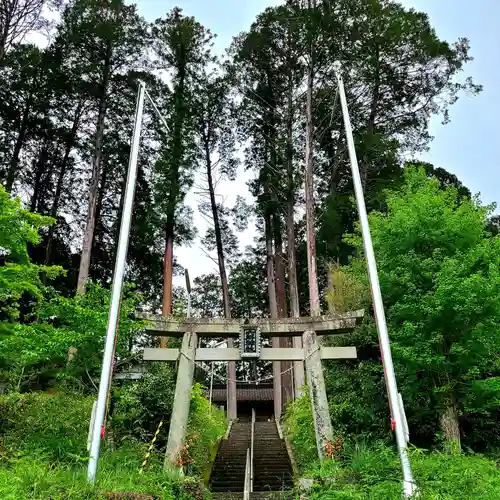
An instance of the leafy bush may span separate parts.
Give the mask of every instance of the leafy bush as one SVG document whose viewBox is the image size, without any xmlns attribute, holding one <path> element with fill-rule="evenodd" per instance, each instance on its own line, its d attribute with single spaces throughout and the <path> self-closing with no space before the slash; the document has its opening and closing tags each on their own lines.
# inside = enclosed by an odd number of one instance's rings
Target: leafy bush
<svg viewBox="0 0 500 500">
<path fill-rule="evenodd" d="M 12 394 L 0 397 L 1 439 L 4 451 L 8 455 L 17 454 L 28 457 L 43 457 L 51 462 L 55 461 L 64 462 L 75 462 L 87 458 L 86 445 L 93 398 L 77 396 L 61 393 L 56 394 L 38 393 L 30 394 Z"/>
<path fill-rule="evenodd" d="M 134 437 L 144 441 L 149 440 L 154 433 L 160 421 L 163 420 L 165 424 L 158 440 L 159 445 L 165 439 L 172 410 L 176 380 L 173 368 L 165 363 L 160 362 L 148 364 L 148 372 L 138 381 L 127 385 L 114 391 L 117 396 L 117 405 L 111 421 L 111 425 L 116 433 L 123 438 L 127 437 Z"/>
<path fill-rule="evenodd" d="M 40 244 L 39 230 L 48 227 L 54 223 L 54 219 L 35 214 L 23 208 L 19 198 L 11 199 L 9 193 L 0 185 L 0 254 L 4 263 L 0 268 L 0 321 L 19 319 L 21 302 L 36 301 L 40 298 L 43 286 L 40 277 L 40 273 L 44 272 L 48 278 L 55 277 L 64 271 L 58 266 L 38 266 L 31 263 L 28 254 L 28 244 Z"/>
<path fill-rule="evenodd" d="M 466 445 L 485 448 L 479 432 L 472 436 L 464 436 L 462 416 L 487 410 L 483 414 L 490 422 L 495 415 L 492 408 L 482 404 L 479 409 L 469 395 L 475 391 L 478 400 L 498 400 L 499 384 L 485 382 L 499 370 L 500 338 L 498 334 L 500 315 L 500 237 L 489 234 L 488 221 L 493 207 L 482 207 L 477 199 L 463 198 L 457 188 L 443 188 L 437 179 L 428 177 L 424 169 L 406 168 L 405 182 L 399 191 L 386 192 L 387 213 L 372 212 L 369 217 L 381 288 L 384 298 L 394 360 L 401 393 L 406 405 L 410 426 L 419 430 L 427 428 L 426 445 L 432 445 L 436 435 L 436 428 L 440 423 L 441 431 L 437 437 L 446 441 L 448 446 L 459 447 L 461 438 L 467 437 Z M 361 233 L 357 224 L 355 234 L 345 238 L 345 242 L 353 246 L 357 254 L 343 274 L 362 283 L 367 282 Z M 366 344 L 358 350 L 361 361 L 380 360 L 379 350 L 374 348 L 369 336 Z M 370 406 L 375 395 L 364 392 L 364 398 L 360 398 L 360 406 Z M 492 437 L 495 422 L 491 425 L 482 425 L 489 428 L 488 437 Z M 350 384 L 354 385 L 357 375 L 354 371 Z"/>
<path fill-rule="evenodd" d="M 312 412 L 311 404 L 307 389 L 302 390 L 302 395 L 289 404 L 286 409 L 284 421 L 284 430 L 293 448 L 296 461 L 300 470 L 304 470 L 318 461 L 317 449 Z"/>
<path fill-rule="evenodd" d="M 190 464 L 190 470 L 192 475 L 203 475 L 210 462 L 211 455 L 214 447 L 218 441 L 225 433 L 227 426 L 224 412 L 212 405 L 203 395 L 201 384 L 194 384 L 191 395 L 190 412 L 187 433 L 187 440 L 188 446 L 186 450 L 186 457 Z"/>
<path fill-rule="evenodd" d="M 36 321 L 6 324 L 7 334 L 0 338 L 0 367 L 3 367 L 3 378 L 9 388 L 17 392 L 37 388 L 43 390 L 57 382 L 60 387 L 63 383 L 69 388 L 85 392 L 92 388 L 91 377 L 98 378 L 102 359 L 103 340 L 106 330 L 109 308 L 109 291 L 89 282 L 86 294 L 70 298 L 60 297 L 54 290 L 45 289 L 38 305 Z M 116 349 L 116 355 L 118 359 L 130 356 L 129 343 L 140 331 L 140 323 L 132 318 L 132 313 L 136 308 L 136 298 L 128 292 L 122 301 L 120 311 L 120 321 Z M 69 346 L 78 350 L 71 363 L 67 364 Z"/>
<path fill-rule="evenodd" d="M 309 475 L 319 479 L 311 498 L 320 499 L 366 498 L 383 500 L 400 499 L 402 490 L 400 465 L 398 457 L 392 448 L 380 443 L 371 448 L 363 444 L 347 443 L 344 448 L 344 459 L 340 462 L 325 461 L 321 466 L 309 471 Z M 492 500 L 500 499 L 500 472 L 495 462 L 484 457 L 476 455 L 467 455 L 447 454 L 435 452 L 431 453 L 415 448 L 411 453 L 411 460 L 414 474 L 422 500 L 470 500 L 481 498 Z M 325 475 L 331 478 L 327 485 L 324 479 Z"/>
</svg>

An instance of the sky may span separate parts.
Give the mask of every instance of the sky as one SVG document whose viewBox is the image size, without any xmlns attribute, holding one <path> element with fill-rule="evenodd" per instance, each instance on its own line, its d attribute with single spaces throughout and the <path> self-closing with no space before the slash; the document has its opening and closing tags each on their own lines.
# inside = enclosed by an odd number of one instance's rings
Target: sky
<svg viewBox="0 0 500 500">
<path fill-rule="evenodd" d="M 420 158 L 453 173 L 474 193 L 480 193 L 483 203 L 500 202 L 500 176 L 498 147 L 500 140 L 497 124 L 500 117 L 500 31 L 497 26 L 500 15 L 500 0 L 399 0 L 407 7 L 426 12 L 439 37 L 452 43 L 460 37 L 469 38 L 474 60 L 466 66 L 462 77 L 472 76 L 476 83 L 483 85 L 483 92 L 477 97 L 461 96 L 459 100 L 451 109 L 449 125 L 442 125 L 439 117 L 431 121 L 430 130 L 434 138 L 427 153 L 421 154 Z M 137 0 L 139 12 L 150 21 L 162 16 L 175 5 L 181 7 L 187 15 L 193 15 L 200 22 L 218 35 L 215 48 L 220 54 L 231 44 L 232 37 L 248 29 L 258 13 L 267 7 L 279 4 L 281 0 Z M 217 270 L 216 265 L 202 252 L 197 241 L 189 248 L 175 248 L 174 252 L 180 264 L 188 268 L 191 278 Z M 220 185 L 218 191 L 227 206 L 231 206 L 237 193 L 248 192 L 245 184 L 251 174 L 244 174 L 236 183 Z M 195 209 L 195 224 L 202 237 L 207 226 L 196 213 L 197 197 L 191 192 L 186 201 Z M 242 247 L 252 242 L 254 232 L 250 229 L 239 237 Z M 183 277 L 177 277 L 174 284 L 183 286 Z"/>
</svg>

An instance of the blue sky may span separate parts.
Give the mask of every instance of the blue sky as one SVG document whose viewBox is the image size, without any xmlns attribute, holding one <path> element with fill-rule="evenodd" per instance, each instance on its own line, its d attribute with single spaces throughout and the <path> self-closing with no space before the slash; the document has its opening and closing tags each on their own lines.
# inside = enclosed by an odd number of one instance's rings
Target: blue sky
<svg viewBox="0 0 500 500">
<path fill-rule="evenodd" d="M 453 173 L 474 193 L 480 192 L 483 203 L 500 202 L 500 182 L 499 155 L 500 135 L 497 125 L 500 115 L 500 31 L 497 26 L 500 16 L 500 0 L 478 0 L 474 2 L 467 0 L 400 0 L 404 5 L 428 13 L 439 37 L 451 42 L 466 36 L 471 42 L 471 53 L 474 59 L 465 69 L 463 77 L 472 76 L 475 82 L 484 85 L 484 91 L 477 97 L 461 96 L 459 100 L 451 109 L 451 123 L 442 126 L 439 119 L 432 120 L 430 130 L 434 137 L 429 152 L 420 157 Z M 216 49 L 221 52 L 230 44 L 232 37 L 249 27 L 256 15 L 266 7 L 279 4 L 280 0 L 138 0 L 139 12 L 149 20 L 153 20 L 163 15 L 174 6 L 182 7 L 186 14 L 192 15 L 218 35 Z M 188 249 L 183 249 L 178 256 L 182 265 L 189 265 L 192 277 L 215 269 L 210 260 L 200 254 L 195 245 Z M 251 243 L 252 234 L 243 235 L 243 244 Z M 197 201 L 191 197 L 191 205 Z M 199 232 L 203 233 L 204 229 L 200 227 Z"/>
</svg>

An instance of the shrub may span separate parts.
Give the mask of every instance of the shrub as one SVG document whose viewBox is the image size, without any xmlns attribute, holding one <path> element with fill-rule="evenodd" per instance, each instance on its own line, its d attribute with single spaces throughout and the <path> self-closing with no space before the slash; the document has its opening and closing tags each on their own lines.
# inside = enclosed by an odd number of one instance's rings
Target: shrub
<svg viewBox="0 0 500 500">
<path fill-rule="evenodd" d="M 224 412 L 210 404 L 209 400 L 203 397 L 203 392 L 200 384 L 195 384 L 191 394 L 190 413 L 186 440 L 188 444 L 186 452 L 186 457 L 190 464 L 190 470 L 192 475 L 203 475 L 210 462 L 212 451 L 217 442 L 225 433 L 227 425 Z"/>
<path fill-rule="evenodd" d="M 296 461 L 300 470 L 304 470 L 318 461 L 317 449 L 312 412 L 311 404 L 307 389 L 304 389 L 301 396 L 289 404 L 286 409 L 284 421 L 284 430 L 293 448 Z"/>
<path fill-rule="evenodd" d="M 369 498 L 375 500 L 395 500 L 401 498 L 402 486 L 399 459 L 393 449 L 380 442 L 371 447 L 357 443 L 347 443 L 344 448 L 344 459 L 341 463 L 337 462 L 325 461 L 318 467 L 309 471 L 309 475 L 318 478 L 319 484 L 310 498 L 317 499 Z M 500 472 L 495 462 L 477 455 L 452 455 L 415 449 L 411 453 L 411 460 L 414 474 L 422 500 L 470 500 L 481 498 L 492 500 L 500 500 Z M 331 478 L 329 485 L 320 485 L 325 475 Z"/>
<path fill-rule="evenodd" d="M 0 376 L 8 389 L 17 392 L 32 390 L 43 390 L 56 384 L 60 388 L 63 384 L 70 390 L 78 390 L 83 393 L 93 389 L 92 378 L 99 377 L 102 360 L 103 337 L 106 331 L 109 309 L 110 291 L 89 282 L 85 294 L 70 298 L 64 298 L 54 290 L 45 287 L 38 297 L 36 317 L 24 318 L 23 322 L 0 323 L 6 334 L 0 336 Z M 141 324 L 133 318 L 132 313 L 136 310 L 137 296 L 127 286 L 120 308 L 120 320 L 115 353 L 118 360 L 131 357 L 130 345 L 139 333 Z M 71 363 L 67 363 L 69 346 L 78 349 Z"/>
<path fill-rule="evenodd" d="M 52 394 L 44 393 L 32 393 L 28 394 L 12 394 L 0 397 L 0 417 L 2 421 L 1 434 L 4 449 L 9 453 L 19 453 L 25 456 L 36 457 L 45 456 L 49 461 L 72 462 L 84 459 L 87 455 L 86 445 L 93 398 L 77 396 L 63 393 Z"/>
<path fill-rule="evenodd" d="M 118 437 L 124 438 L 129 437 L 136 438 L 147 442 L 155 432 L 159 423 L 162 419 L 165 424 L 157 442 L 162 443 L 166 437 L 173 403 L 175 388 L 175 373 L 171 366 L 161 362 L 148 364 L 149 371 L 143 378 L 136 382 L 127 384 L 123 388 L 113 391 L 117 396 L 117 404 L 111 422 L 112 426 Z"/>
</svg>

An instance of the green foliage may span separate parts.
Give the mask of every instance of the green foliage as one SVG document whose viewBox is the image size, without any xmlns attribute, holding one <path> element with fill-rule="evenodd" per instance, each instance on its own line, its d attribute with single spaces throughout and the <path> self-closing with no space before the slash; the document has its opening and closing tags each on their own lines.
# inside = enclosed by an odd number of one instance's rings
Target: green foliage
<svg viewBox="0 0 500 500">
<path fill-rule="evenodd" d="M 397 454 L 390 448 L 380 443 L 370 448 L 365 445 L 353 443 L 346 443 L 342 462 L 325 461 L 319 468 L 311 469 L 309 475 L 318 479 L 310 498 L 319 500 L 334 499 L 400 499 L 402 490 L 400 466 Z M 415 448 L 411 453 L 411 461 L 422 500 L 445 500 L 486 498 L 493 500 L 500 498 L 500 472 L 495 462 L 477 455 L 449 455 L 435 452 L 431 453 Z"/>
<path fill-rule="evenodd" d="M 142 453 L 140 447 L 130 447 L 116 452 L 103 451 L 100 459 L 98 480 L 95 487 L 88 484 L 86 465 L 72 466 L 60 464 L 53 466 L 41 460 L 22 458 L 4 462 L 0 468 L 0 498 L 7 500 L 29 499 L 40 500 L 101 500 L 113 498 L 131 498 L 171 500 L 188 500 L 195 497 L 189 495 L 182 479 L 171 475 L 163 471 L 159 462 L 143 474 L 139 474 Z M 119 497 L 118 493 L 129 493 L 130 496 Z"/>
<path fill-rule="evenodd" d="M 437 421 L 451 408 L 447 415 L 457 422 L 467 411 L 468 402 L 473 406 L 472 399 L 479 403 L 482 387 L 495 399 L 498 386 L 489 380 L 499 367 L 500 342 L 497 332 L 500 325 L 500 239 L 489 235 L 486 230 L 491 207 L 481 207 L 477 200 L 460 196 L 460 188 L 451 183 L 448 188 L 435 178 L 429 178 L 424 168 L 406 168 L 405 182 L 400 190 L 386 192 L 387 214 L 373 212 L 369 218 L 400 388 L 406 403 L 410 427 L 432 440 Z M 356 406 L 369 407 L 374 396 L 360 390 L 366 382 L 383 397 L 372 383 L 377 372 L 372 363 L 380 363 L 374 327 L 368 324 L 363 327 L 365 333 L 359 345 L 361 375 L 368 375 L 369 379 L 359 379 L 355 372 L 337 377 L 340 368 L 333 368 L 330 378 L 338 394 L 342 383 L 349 393 L 349 387 L 356 376 L 356 394 L 362 397 Z M 361 236 L 359 232 L 345 239 L 355 248 L 358 256 L 351 263 L 346 272 L 361 282 L 367 283 Z M 455 439 L 444 427 L 444 439 Z M 489 417 L 493 409 L 484 407 L 485 415 Z M 356 363 L 349 365 L 357 370 Z"/>
<path fill-rule="evenodd" d="M 337 264 L 330 269 L 330 286 L 327 292 L 327 299 L 329 310 L 332 314 L 339 314 L 359 309 L 367 302 L 368 288 L 362 283 L 352 274 L 343 269 Z"/>
<path fill-rule="evenodd" d="M 189 419 L 186 440 L 189 444 L 187 452 L 190 462 L 190 471 L 191 475 L 203 475 L 210 462 L 213 449 L 225 433 L 227 428 L 227 424 L 223 411 L 211 405 L 208 399 L 203 396 L 202 388 L 200 384 L 195 384 L 192 389 L 191 398 Z"/>
<path fill-rule="evenodd" d="M 40 240 L 39 231 L 54 223 L 53 219 L 32 213 L 22 207 L 21 202 L 18 198 L 12 200 L 2 185 L 0 188 L 0 251 L 3 257 L 4 265 L 0 267 L 0 320 L 15 320 L 19 318 L 21 300 L 28 298 L 32 301 L 37 301 L 41 299 L 43 286 L 39 276 L 42 271 L 49 278 L 53 278 L 62 273 L 62 269 L 56 266 L 52 267 L 40 266 L 31 264 L 28 253 L 28 244 L 38 244 Z M 2 324 L 2 330 L 6 327 Z"/>
<path fill-rule="evenodd" d="M 345 438 L 352 436 L 369 439 L 379 439 L 390 438 L 390 422 L 387 398 L 383 375 L 383 368 L 379 358 L 380 354 L 378 340 L 375 326 L 372 321 L 366 320 L 364 324 L 357 328 L 354 332 L 344 336 L 333 336 L 327 339 L 328 345 L 337 346 L 356 346 L 359 360 L 349 361 L 328 361 L 324 363 L 325 368 L 324 372 L 330 412 L 333 427 L 336 433 Z M 414 437 L 418 429 L 412 428 L 412 437 Z M 427 424 L 435 424 L 431 419 Z"/>
<path fill-rule="evenodd" d="M 0 186 L 0 247 L 3 251 L 5 264 L 0 267 L 0 316 L 1 322 L 0 351 L 0 375 L 8 389 L 18 391 L 31 387 L 44 388 L 55 378 L 70 374 L 70 379 L 80 387 L 89 385 L 90 377 L 98 374 L 101 361 L 101 347 L 106 329 L 109 306 L 109 292 L 101 287 L 89 284 L 88 291 L 85 295 L 72 298 L 64 298 L 43 284 L 39 274 L 44 274 L 44 279 L 52 279 L 62 272 L 61 268 L 40 266 L 31 263 L 27 247 L 40 242 L 39 231 L 53 222 L 51 218 L 40 216 L 22 208 L 19 199 L 11 200 L 7 192 Z M 131 340 L 138 332 L 139 324 L 131 317 L 136 308 L 137 299 L 126 289 L 121 307 L 121 318 L 116 349 L 117 356 L 121 356 L 130 349 Z M 76 347 L 79 351 L 70 366 L 66 367 L 68 347 Z"/>
<path fill-rule="evenodd" d="M 70 298 L 65 298 L 48 289 L 44 289 L 44 295 L 40 297 L 36 320 L 29 323 L 12 323 L 6 326 L 5 335 L 0 338 L 0 365 L 3 369 L 3 378 L 11 389 L 17 390 L 29 388 L 34 384 L 42 388 L 51 384 L 54 379 L 64 377 L 68 384 L 79 389 L 85 389 L 92 385 L 89 377 L 98 377 L 102 357 L 101 350 L 108 320 L 110 293 L 98 285 L 88 283 L 86 294 Z M 137 298 L 126 291 L 121 306 L 116 351 L 117 358 L 129 356 L 130 342 L 139 332 L 140 324 L 131 316 L 136 308 Z M 67 367 L 67 353 L 70 346 L 78 349 L 72 362 Z"/>
<path fill-rule="evenodd" d="M 54 394 L 42 393 L 20 394 L 12 394 L 0 397 L 0 417 L 2 421 L 1 433 L 2 451 L 8 456 L 21 456 L 30 459 L 39 458 L 51 462 L 70 463 L 85 460 L 87 455 L 86 446 L 90 416 L 93 402 L 93 398 L 61 393 Z"/>
<path fill-rule="evenodd" d="M 110 451 L 103 442 L 96 489 L 87 484 L 87 436 L 93 398 L 58 392 L 53 394 L 44 393 L 14 394 L 0 397 L 0 497 L 11 500 L 24 498 L 64 500 L 105 498 L 104 493 L 119 492 L 129 492 L 149 494 L 153 497 L 171 500 L 192 498 L 186 492 L 194 489 L 191 481 L 185 488 L 180 478 L 169 475 L 163 469 L 162 452 L 153 452 L 149 461 L 149 466 L 144 474 L 138 474 L 148 445 L 136 441 L 116 439 L 119 446 L 116 451 Z"/>
<path fill-rule="evenodd" d="M 38 233 L 40 228 L 47 227 L 54 223 L 53 219 L 32 213 L 22 207 L 21 202 L 19 198 L 11 199 L 9 193 L 6 192 L 4 187 L 0 185 L 0 246 L 5 253 L 7 259 L 22 264 L 29 264 L 29 258 L 27 248 L 27 243 L 36 244 L 40 242 L 40 237 Z"/>
<path fill-rule="evenodd" d="M 305 386 L 301 396 L 293 401 L 287 406 L 284 419 L 284 430 L 293 448 L 297 464 L 300 470 L 304 470 L 309 467 L 311 463 L 317 462 L 318 458 L 311 403 L 309 395 Z"/>
<path fill-rule="evenodd" d="M 175 372 L 173 368 L 165 363 L 148 363 L 148 371 L 139 381 L 128 384 L 122 388 L 114 391 L 117 397 L 117 404 L 112 419 L 111 424 L 116 433 L 123 438 L 128 437 L 134 437 L 147 442 L 154 433 L 160 421 L 164 419 L 164 429 L 168 429 L 168 425 L 172 409 L 175 387 Z"/>
</svg>

